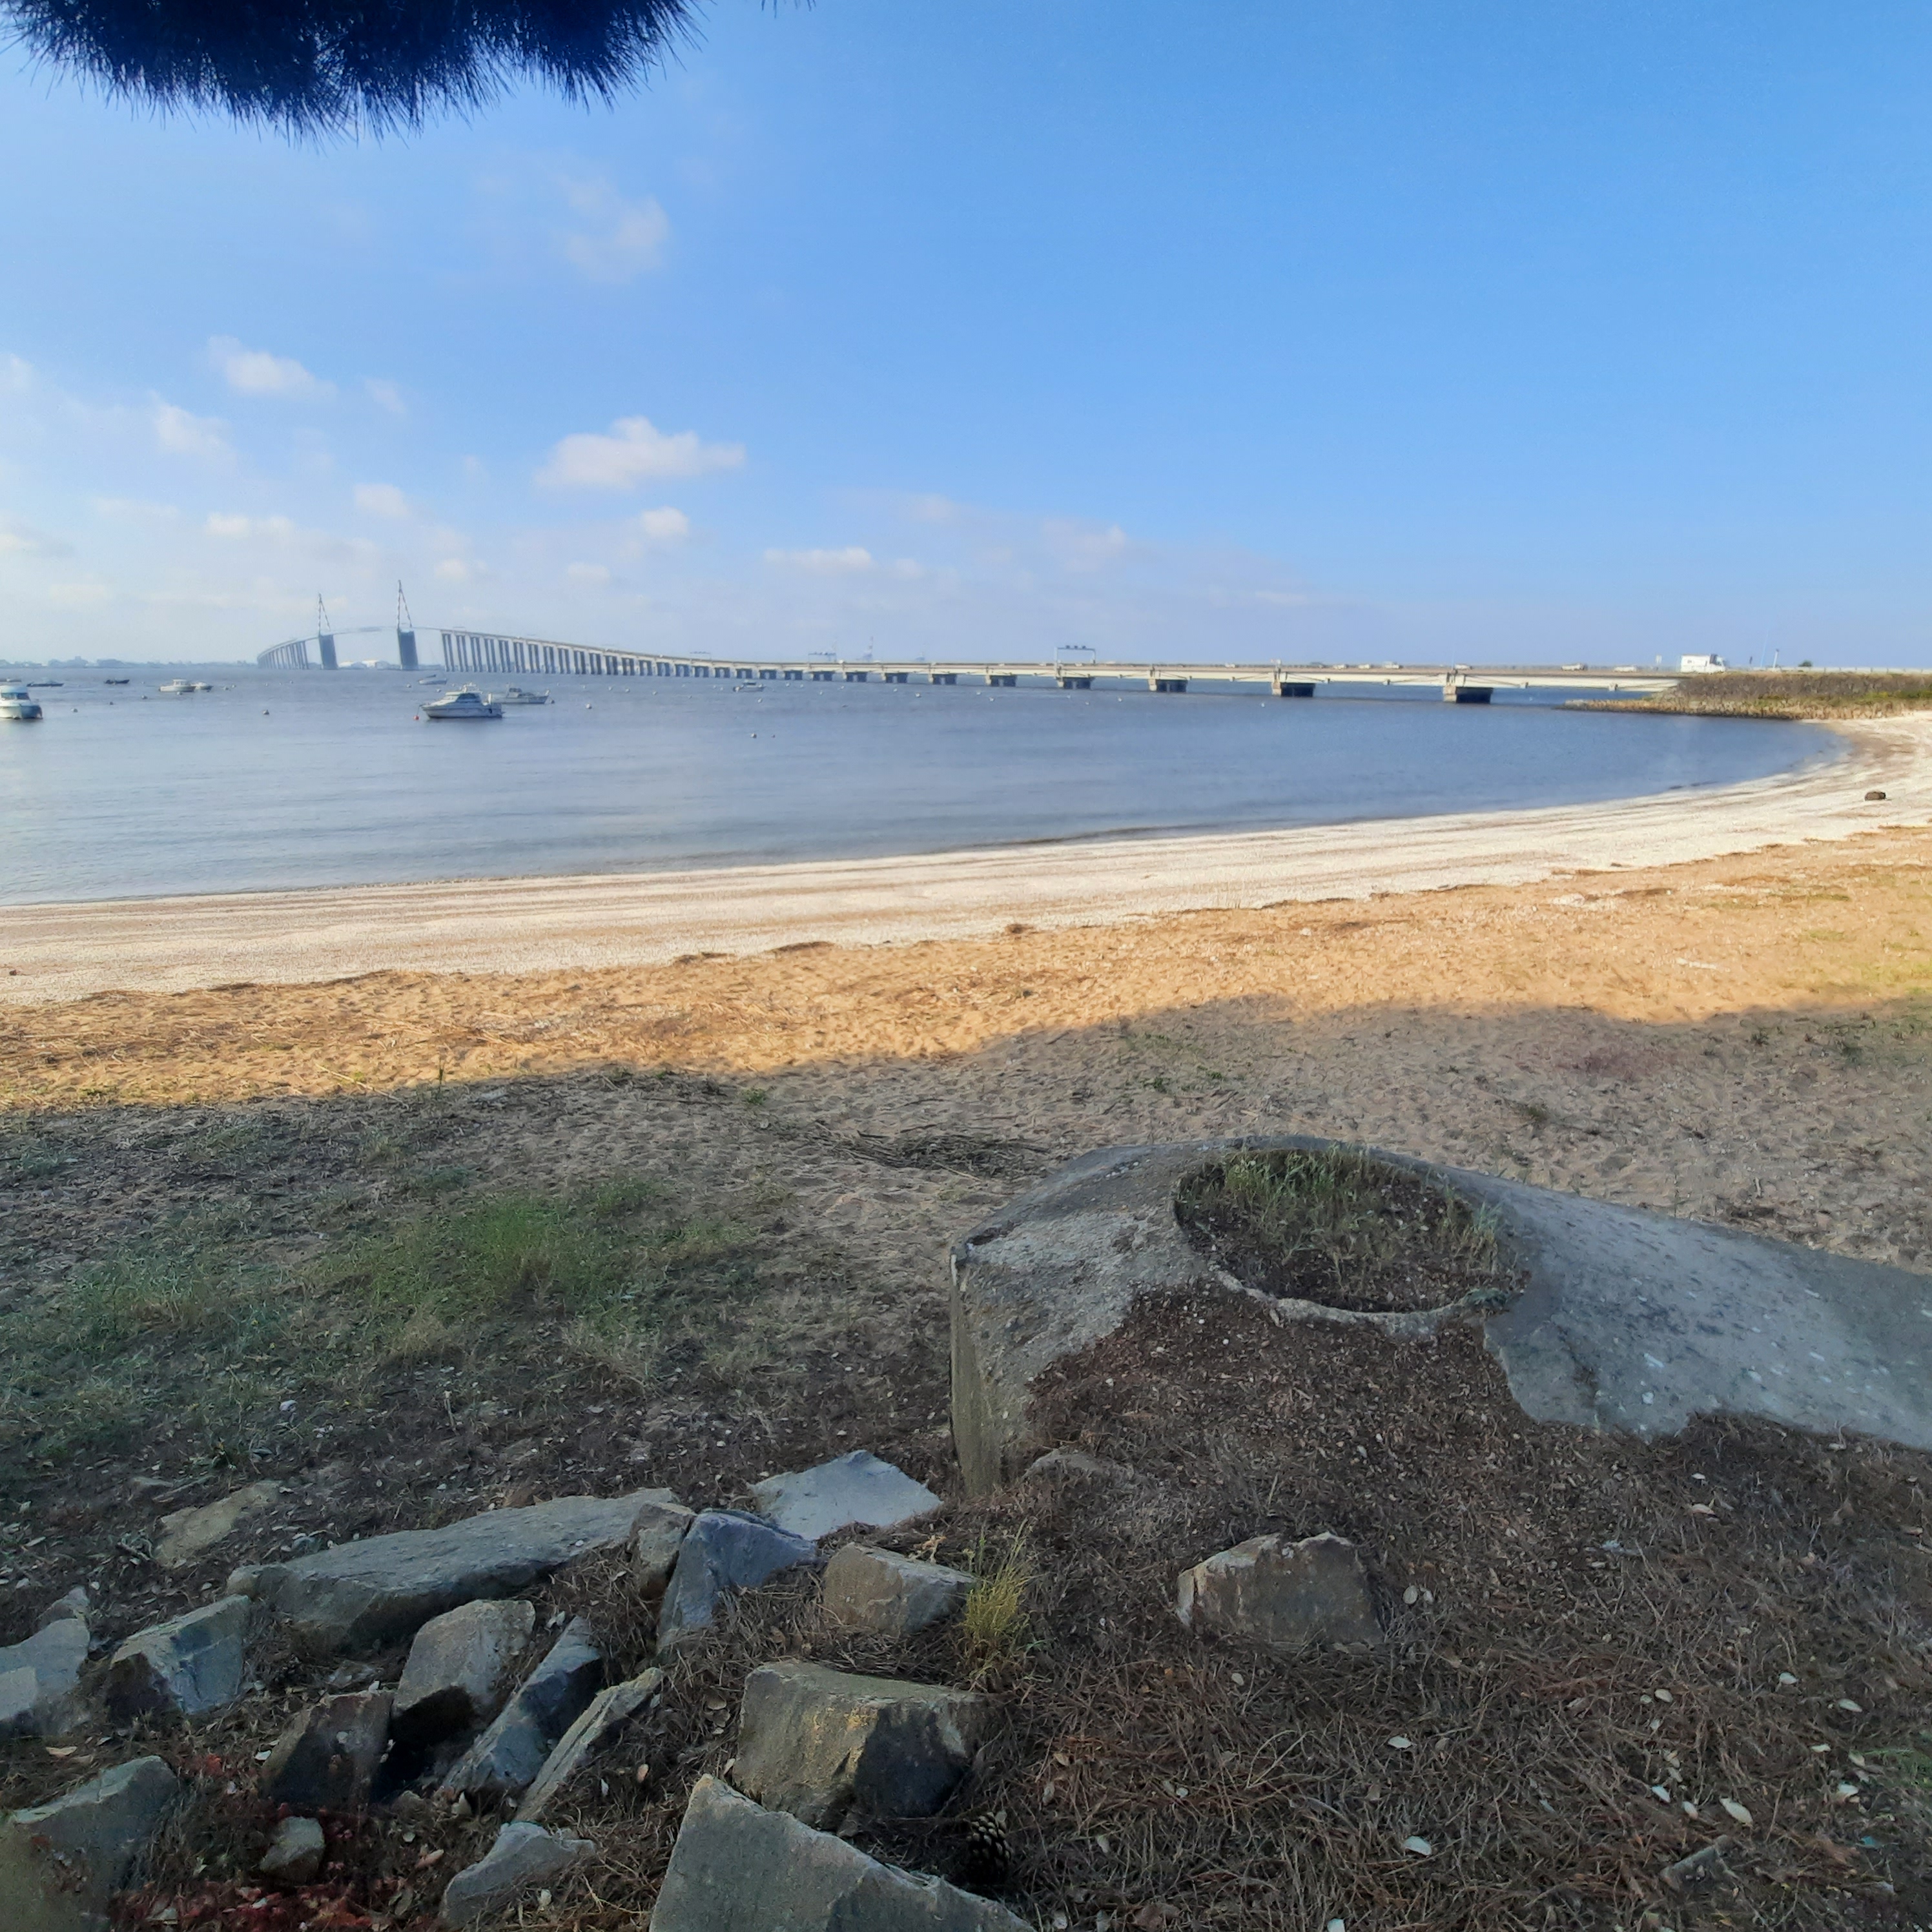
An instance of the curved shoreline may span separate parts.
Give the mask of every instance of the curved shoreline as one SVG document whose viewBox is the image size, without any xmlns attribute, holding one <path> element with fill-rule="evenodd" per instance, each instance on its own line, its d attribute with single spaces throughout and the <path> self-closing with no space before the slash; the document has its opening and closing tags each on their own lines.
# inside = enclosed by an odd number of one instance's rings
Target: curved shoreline
<svg viewBox="0 0 1932 1932">
<path fill-rule="evenodd" d="M 1670 863 L 1932 821 L 1932 714 L 1833 726 L 1846 745 L 1843 757 L 1706 792 L 1672 792 L 1596 804 L 1382 820 L 1285 830 L 1122 839 L 862 860 L 803 862 L 725 869 L 312 889 L 0 908 L 0 1002 L 27 1005 L 111 990 L 170 992 L 238 982 L 299 983 L 380 971 L 512 973 L 646 964 L 692 952 L 748 953 L 802 944 L 868 944 L 985 935 L 1016 920 L 1041 928 L 1106 923 L 1162 914 L 1538 880 L 1558 873 Z M 1884 803 L 1864 802 L 1869 789 L 1887 791 Z"/>
</svg>

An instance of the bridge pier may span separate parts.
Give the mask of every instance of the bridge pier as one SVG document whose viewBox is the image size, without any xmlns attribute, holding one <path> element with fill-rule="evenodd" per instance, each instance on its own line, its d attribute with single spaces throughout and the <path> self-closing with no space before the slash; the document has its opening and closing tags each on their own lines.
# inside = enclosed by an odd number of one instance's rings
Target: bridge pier
<svg viewBox="0 0 1932 1932">
<path fill-rule="evenodd" d="M 1492 687 L 1451 682 L 1445 682 L 1442 693 L 1444 701 L 1459 704 L 1488 704 L 1492 701 Z"/>
<path fill-rule="evenodd" d="M 1075 676 L 1061 675 L 1057 680 L 1058 688 L 1062 690 L 1091 690 L 1094 680 L 1089 676 Z"/>
<path fill-rule="evenodd" d="M 992 686 L 1002 688 L 1016 688 L 1018 682 L 1017 675 L 1013 674 L 989 674 L 987 677 L 988 684 Z"/>
<path fill-rule="evenodd" d="M 334 636 L 328 634 L 319 634 L 317 640 L 321 668 L 332 670 L 338 668 Z"/>
<path fill-rule="evenodd" d="M 1186 678 L 1162 677 L 1150 673 L 1148 680 L 1149 691 L 1158 693 L 1185 694 L 1188 688 L 1188 681 Z"/>
<path fill-rule="evenodd" d="M 1313 698 L 1316 694 L 1316 686 L 1311 681 L 1286 680 L 1277 678 L 1274 683 L 1274 692 L 1276 697 L 1285 698 Z"/>
<path fill-rule="evenodd" d="M 935 672 L 930 674 L 930 680 L 934 685 L 956 686 L 958 680 L 957 674 Z"/>
</svg>

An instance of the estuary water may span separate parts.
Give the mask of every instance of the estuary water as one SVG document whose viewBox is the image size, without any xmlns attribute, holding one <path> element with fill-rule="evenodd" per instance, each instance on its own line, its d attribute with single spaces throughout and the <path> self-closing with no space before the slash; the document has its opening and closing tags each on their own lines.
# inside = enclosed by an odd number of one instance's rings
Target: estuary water
<svg viewBox="0 0 1932 1932">
<path fill-rule="evenodd" d="M 1446 705 L 1431 694 L 1281 700 L 1258 694 L 809 684 L 736 688 L 720 680 L 526 679 L 556 701 L 473 725 L 422 722 L 418 706 L 443 684 L 394 670 L 272 672 L 226 664 L 191 672 L 217 688 L 178 698 L 157 690 L 176 668 L 128 670 L 129 685 L 108 687 L 99 671 L 26 673 L 46 713 L 40 724 L 0 724 L 0 818 L 7 834 L 0 904 L 442 879 L 636 872 L 949 850 L 1127 836 L 1291 826 L 1573 803 L 1732 784 L 1834 754 L 1832 735 L 1804 724 L 1583 712 L 1541 700 L 1501 696 L 1490 706 Z"/>
</svg>

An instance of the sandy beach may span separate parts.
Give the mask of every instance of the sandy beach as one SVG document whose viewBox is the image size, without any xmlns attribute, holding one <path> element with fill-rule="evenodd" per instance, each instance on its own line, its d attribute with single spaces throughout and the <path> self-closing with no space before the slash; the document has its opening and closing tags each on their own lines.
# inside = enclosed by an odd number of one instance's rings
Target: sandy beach
<svg viewBox="0 0 1932 1932">
<path fill-rule="evenodd" d="M 806 942 L 864 946 L 987 935 L 1016 920 L 1047 929 L 1100 925 L 1166 914 L 1532 882 L 1567 874 L 1678 862 L 1811 841 L 1834 841 L 1932 818 L 1932 718 L 1922 715 L 1840 726 L 1844 755 L 1745 784 L 1558 808 L 1366 822 L 1274 832 L 1058 844 L 916 856 L 627 875 L 519 878 L 0 908 L 0 998 L 14 1004 L 61 1000 L 106 989 L 173 992 L 236 982 L 289 983 L 383 971 L 522 973 L 645 965 L 694 953 L 748 954 Z"/>
</svg>

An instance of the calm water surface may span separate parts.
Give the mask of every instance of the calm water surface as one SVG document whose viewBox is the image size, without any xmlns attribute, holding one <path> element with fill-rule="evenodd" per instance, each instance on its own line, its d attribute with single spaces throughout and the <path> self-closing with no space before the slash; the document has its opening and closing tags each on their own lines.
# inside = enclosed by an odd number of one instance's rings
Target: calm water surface
<svg viewBox="0 0 1932 1932">
<path fill-rule="evenodd" d="M 870 686 L 770 686 L 745 692 L 712 681 L 552 678 L 555 704 L 472 726 L 417 722 L 418 703 L 442 689 L 396 671 L 266 672 L 218 665 L 200 671 L 218 689 L 182 699 L 157 694 L 164 669 L 108 688 L 98 672 L 59 673 L 61 688 L 35 688 L 47 714 L 39 725 L 0 724 L 0 808 L 8 834 L 0 903 L 447 878 L 640 870 L 963 849 L 1134 833 L 1273 827 L 1604 800 L 1761 777 L 1832 752 L 1829 734 L 1796 724 L 1576 712 L 1536 700 L 1452 707 L 1432 697 L 1277 700 L 1265 696 Z"/>
</svg>

